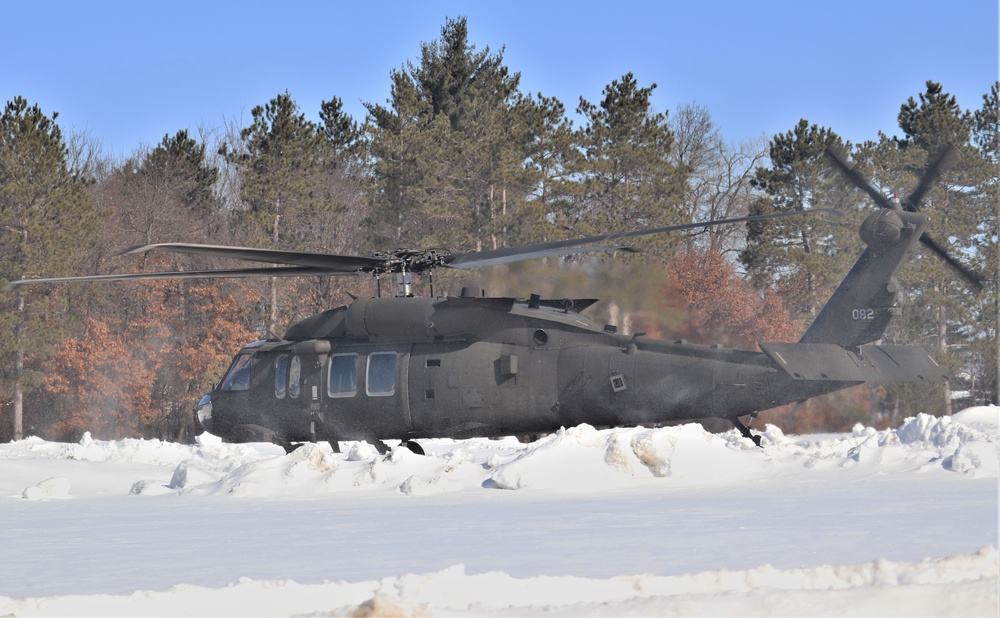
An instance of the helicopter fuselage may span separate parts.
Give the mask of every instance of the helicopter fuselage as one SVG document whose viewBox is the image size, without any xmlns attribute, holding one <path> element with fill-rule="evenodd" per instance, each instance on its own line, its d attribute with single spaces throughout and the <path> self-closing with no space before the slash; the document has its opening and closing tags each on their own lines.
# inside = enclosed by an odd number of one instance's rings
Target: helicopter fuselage
<svg viewBox="0 0 1000 618">
<path fill-rule="evenodd" d="M 516 435 L 543 433 L 582 423 L 598 426 L 649 424 L 712 416 L 728 419 L 851 386 L 861 381 L 797 381 L 766 354 L 623 334 L 599 327 L 578 312 L 595 301 L 454 297 L 450 298 L 369 298 L 311 317 L 290 328 L 283 339 L 255 342 L 240 351 L 224 379 L 201 404 L 198 418 L 207 431 L 235 441 L 268 440 L 283 444 L 308 440 L 370 440 Z"/>
</svg>

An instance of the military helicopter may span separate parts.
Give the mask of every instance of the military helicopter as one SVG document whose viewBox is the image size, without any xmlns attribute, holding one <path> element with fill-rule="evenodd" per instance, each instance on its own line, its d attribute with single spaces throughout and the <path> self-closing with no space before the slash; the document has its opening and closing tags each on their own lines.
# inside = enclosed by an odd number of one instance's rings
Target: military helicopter
<svg viewBox="0 0 1000 618">
<path fill-rule="evenodd" d="M 891 202 L 853 170 L 839 154 L 830 153 L 839 168 L 882 207 L 863 222 L 859 233 L 867 248 L 798 343 L 758 343 L 762 352 L 647 338 L 643 333 L 621 334 L 582 315 L 597 299 L 488 298 L 478 289 L 466 288 L 456 297 L 413 297 L 411 276 L 442 268 L 465 269 L 532 259 L 600 251 L 633 251 L 624 241 L 637 236 L 801 214 L 766 214 L 476 252 L 454 253 L 442 249 L 393 251 L 366 256 L 321 254 L 253 248 L 170 243 L 139 246 L 125 253 L 159 251 L 216 256 L 283 265 L 242 269 L 105 275 L 15 281 L 10 286 L 53 282 L 180 278 L 394 274 L 398 288 L 394 296 L 358 299 L 293 324 L 283 335 L 243 346 L 219 384 L 198 403 L 197 419 L 205 430 L 233 442 L 270 441 L 291 450 L 298 442 L 326 440 L 339 452 L 339 441 L 366 440 L 385 453 L 385 440 L 396 440 L 422 454 L 417 439 L 487 437 L 540 434 L 583 423 L 599 427 L 662 423 L 709 417 L 725 418 L 759 446 L 760 439 L 749 426 L 760 411 L 873 381 L 923 382 L 948 380 L 944 370 L 921 347 L 874 345 L 899 310 L 897 273 L 918 242 L 923 242 L 977 286 L 982 284 L 924 233 L 929 219 L 916 209 L 946 157 L 934 161 L 906 202 Z M 812 209 L 812 213 L 839 213 L 833 209 Z"/>
</svg>

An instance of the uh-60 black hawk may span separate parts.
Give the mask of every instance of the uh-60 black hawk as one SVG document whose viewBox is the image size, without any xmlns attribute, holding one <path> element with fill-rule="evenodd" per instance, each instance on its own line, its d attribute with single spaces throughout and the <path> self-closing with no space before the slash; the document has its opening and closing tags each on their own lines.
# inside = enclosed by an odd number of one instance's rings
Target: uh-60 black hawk
<svg viewBox="0 0 1000 618">
<path fill-rule="evenodd" d="M 338 441 L 365 440 L 384 450 L 384 440 L 398 440 L 420 453 L 416 439 L 539 434 L 582 423 L 600 427 L 660 423 L 709 417 L 726 418 L 759 446 L 760 441 L 739 418 L 870 381 L 944 381 L 948 377 L 922 347 L 874 345 L 898 310 L 896 273 L 920 240 L 976 285 L 978 281 L 924 233 L 928 218 L 915 211 L 945 158 L 934 161 L 907 202 L 890 202 L 836 155 L 837 165 L 881 206 L 859 229 L 867 248 L 798 343 L 759 343 L 762 352 L 658 340 L 597 325 L 580 313 L 597 301 L 592 299 L 494 298 L 466 290 L 456 297 L 412 297 L 409 276 L 441 268 L 464 269 L 552 256 L 629 248 L 621 242 L 641 235 L 782 216 L 765 215 L 476 252 L 452 253 L 441 250 L 403 250 L 366 256 L 318 254 L 252 248 L 178 244 L 146 245 L 128 252 L 164 251 L 245 259 L 285 266 L 229 270 L 127 274 L 19 281 L 12 284 L 130 279 L 395 274 L 401 288 L 395 297 L 362 298 L 295 323 L 281 337 L 252 343 L 240 350 L 222 380 L 201 402 L 196 414 L 204 429 L 231 442 L 271 441 L 291 449 L 296 442 L 327 440 L 338 450 Z"/>
</svg>

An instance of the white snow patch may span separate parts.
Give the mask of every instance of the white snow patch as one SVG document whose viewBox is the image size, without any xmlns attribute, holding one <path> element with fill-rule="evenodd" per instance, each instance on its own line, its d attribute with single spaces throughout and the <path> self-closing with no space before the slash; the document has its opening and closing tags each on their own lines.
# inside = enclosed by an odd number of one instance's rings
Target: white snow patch
<svg viewBox="0 0 1000 618">
<path fill-rule="evenodd" d="M 504 616 L 515 615 L 717 615 L 783 616 L 810 615 L 989 616 L 997 613 L 998 551 L 991 546 L 977 552 L 918 562 L 896 562 L 882 559 L 855 565 L 783 569 L 766 566 L 744 570 L 704 572 L 679 576 L 629 575 L 602 580 L 570 576 L 517 578 L 502 572 L 468 574 L 462 564 L 433 573 L 413 574 L 355 583 L 333 582 L 305 586 L 292 581 L 246 581 L 221 588 L 180 585 L 165 591 L 140 591 L 130 595 L 74 595 L 19 599 L 0 597 L 0 613 L 26 617 L 91 616 L 287 616 L 308 614 L 340 616 L 361 615 L 411 616 L 454 615 Z"/>
<path fill-rule="evenodd" d="M 1000 428 L 1000 406 L 989 405 L 991 406 L 981 406 L 966 409 L 955 414 L 951 417 L 954 422 L 962 424 L 972 428 L 984 431 L 994 431 Z"/>
<path fill-rule="evenodd" d="M 33 500 L 60 499 L 69 497 L 70 483 L 68 479 L 60 477 L 53 477 L 41 482 L 34 486 L 25 489 L 22 494 L 22 498 L 29 500 Z"/>
<path fill-rule="evenodd" d="M 734 430 L 714 436 L 695 424 L 653 429 L 571 427 L 527 445 L 512 439 L 420 440 L 427 457 L 399 445 L 383 456 L 367 443 L 345 443 L 345 453 L 333 453 L 327 445 L 306 444 L 289 454 L 271 444 L 227 444 L 205 433 L 191 446 L 152 440 L 101 441 L 87 435 L 76 445 L 30 438 L 0 446 L 0 570 L 0 615 L 32 616 L 231 615 L 247 616 L 379 614 L 432 615 L 804 615 L 998 615 L 996 479 L 1000 478 L 1000 426 L 994 406 L 941 418 L 920 414 L 887 431 L 857 425 L 850 433 L 794 436 L 767 425 L 759 449 Z M 695 569 L 702 555 L 722 557 Z"/>
</svg>

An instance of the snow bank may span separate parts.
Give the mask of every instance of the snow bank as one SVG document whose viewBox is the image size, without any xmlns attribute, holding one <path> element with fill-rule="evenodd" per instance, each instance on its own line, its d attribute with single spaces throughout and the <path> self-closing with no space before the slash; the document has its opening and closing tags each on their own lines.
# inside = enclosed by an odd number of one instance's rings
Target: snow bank
<svg viewBox="0 0 1000 618">
<path fill-rule="evenodd" d="M 744 451 L 745 444 L 732 442 L 707 432 L 697 423 L 682 426 L 651 430 L 642 428 L 605 430 L 599 431 L 588 425 L 583 425 L 559 432 L 534 444 L 511 460 L 497 466 L 489 477 L 494 486 L 505 489 L 520 489 L 529 487 L 549 491 L 590 491 L 596 489 L 615 489 L 633 485 L 639 480 L 670 477 L 672 482 L 735 482 L 743 479 L 751 472 L 748 467 L 761 460 L 760 453 Z M 718 470 L 727 470 L 723 479 Z"/>
<path fill-rule="evenodd" d="M 940 469 L 976 477 L 1000 477 L 1000 427 L 982 423 L 983 413 L 975 412 L 954 418 L 917 415 L 895 430 L 878 431 L 859 426 L 849 435 L 818 436 L 785 436 L 778 428 L 768 425 L 762 437 L 763 448 L 757 448 L 735 430 L 717 436 L 694 424 L 655 429 L 629 428 L 598 430 L 586 424 L 563 430 L 528 445 L 479 439 L 460 441 L 428 441 L 428 456 L 422 458 L 399 446 L 383 457 L 364 443 L 352 445 L 347 455 L 332 454 L 326 447 L 307 445 L 290 454 L 249 462 L 233 470 L 201 457 L 180 463 L 169 488 L 185 493 L 249 495 L 386 490 L 414 496 L 484 489 L 524 490 L 569 493 L 620 489 L 652 483 L 669 483 L 674 485 L 739 484 L 750 478 L 778 474 L 805 474 L 814 469 L 856 467 L 863 471 L 896 472 L 920 469 Z M 191 476 L 192 467 L 201 470 L 202 476 Z M 209 483 L 204 478 L 211 473 L 218 477 Z"/>
<path fill-rule="evenodd" d="M 63 477 L 53 477 L 41 482 L 34 486 L 25 489 L 21 497 L 28 500 L 64 499 L 69 497 L 70 481 Z"/>
<path fill-rule="evenodd" d="M 150 616 L 415 615 L 824 615 L 998 615 L 998 569 L 994 501 L 1000 448 L 997 408 L 979 408 L 944 418 L 918 414 L 891 431 L 858 426 L 850 433 L 794 436 L 766 426 L 759 449 L 735 430 L 714 436 L 697 425 L 599 430 L 586 425 L 565 429 L 528 445 L 512 439 L 421 440 L 426 457 L 397 446 L 384 456 L 365 443 L 342 443 L 344 453 L 333 453 L 327 445 L 307 444 L 289 454 L 271 444 L 226 444 L 206 433 L 192 446 L 149 440 L 99 441 L 87 436 L 78 444 L 51 443 L 34 438 L 0 446 L 0 535 L 7 586 L 0 585 L 0 616 Z M 352 573 L 359 582 L 322 581 Z M 871 524 L 884 519 L 893 522 L 879 532 Z M 613 565 L 595 572 L 583 569 L 597 563 Z M 120 586 L 123 572 L 141 574 Z M 805 510 L 803 495 L 819 504 Z M 515 559 L 496 562 L 509 549 Z M 926 511 L 928 495 L 939 508 Z M 256 537 L 260 547 L 237 540 Z"/>
<path fill-rule="evenodd" d="M 882 559 L 856 565 L 782 569 L 766 566 L 745 570 L 721 570 L 677 576 L 636 575 L 602 579 L 574 577 L 515 578 L 501 572 L 470 574 L 460 565 L 434 573 L 406 575 L 359 583 L 332 582 L 305 586 L 292 581 L 261 581 L 245 580 L 222 589 L 184 585 L 160 592 L 137 592 L 129 596 L 75 595 L 22 599 L 0 598 L 0 614 L 24 617 L 65 616 L 283 616 L 307 614 L 409 616 L 446 615 L 761 615 L 934 615 L 997 616 L 1000 561 L 996 548 L 988 547 L 977 552 L 918 562 L 895 562 Z"/>
<path fill-rule="evenodd" d="M 962 424 L 972 428 L 984 431 L 996 431 L 1000 426 L 1000 407 L 991 405 L 969 408 L 955 414 L 951 417 L 954 422 Z"/>
<path fill-rule="evenodd" d="M 136 466 L 143 476 L 132 479 L 128 493 L 139 495 L 309 496 L 370 490 L 416 496 L 492 489 L 563 492 L 613 490 L 650 484 L 693 485 L 735 484 L 766 475 L 801 475 L 825 469 L 855 467 L 864 472 L 894 473 L 910 470 L 942 470 L 972 477 L 1000 478 L 1000 426 L 997 407 L 984 407 L 941 418 L 923 414 L 907 419 L 898 429 L 879 431 L 858 424 L 850 434 L 788 436 L 769 424 L 763 433 L 761 449 L 734 430 L 715 436 L 695 424 L 655 429 L 637 427 L 599 430 L 587 425 L 565 429 L 526 446 L 511 440 L 423 440 L 428 456 L 419 456 L 400 446 L 383 456 L 366 443 L 344 443 L 346 453 L 334 454 L 327 445 L 306 444 L 290 454 L 271 444 L 226 444 L 206 433 L 196 445 L 182 445 L 154 440 L 98 441 L 86 435 L 79 444 L 50 443 L 34 438 L 0 446 L 0 459 L 93 462 Z M 56 470 L 27 487 L 11 488 L 10 493 L 29 500 L 66 499 L 95 493 L 118 492 L 117 488 L 84 487 Z"/>
</svg>

